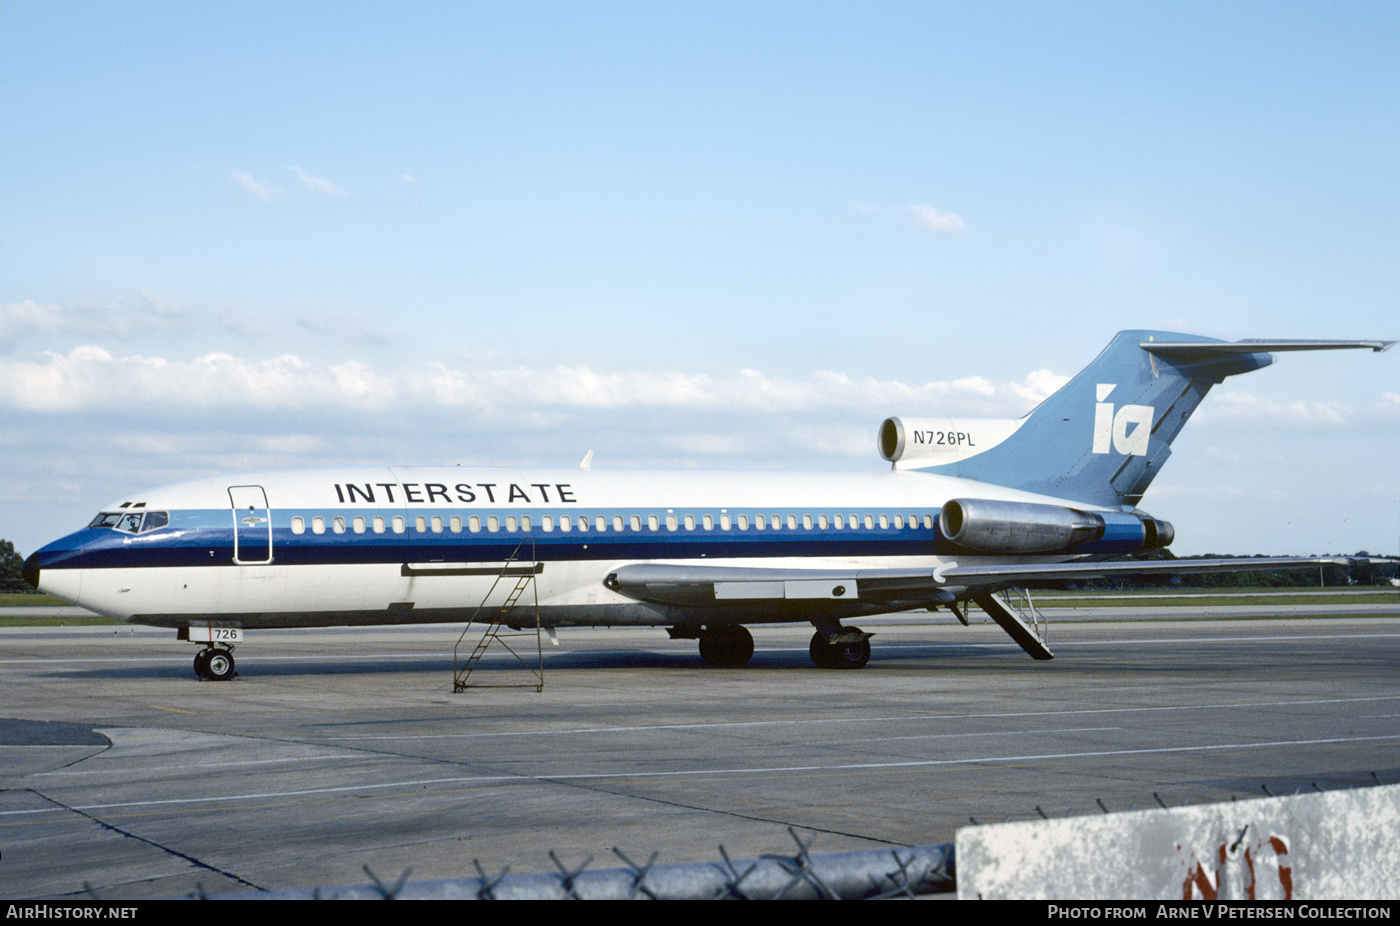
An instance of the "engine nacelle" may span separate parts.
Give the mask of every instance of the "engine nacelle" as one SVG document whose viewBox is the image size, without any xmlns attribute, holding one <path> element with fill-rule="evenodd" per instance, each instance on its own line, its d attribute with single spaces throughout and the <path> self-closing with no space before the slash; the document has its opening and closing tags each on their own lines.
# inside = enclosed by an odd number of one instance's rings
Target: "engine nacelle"
<svg viewBox="0 0 1400 926">
<path fill-rule="evenodd" d="M 1011 555 L 1065 553 L 1123 554 L 1164 547 L 1174 541 L 1173 525 L 1138 512 L 1088 511 L 1051 505 L 980 499 L 952 499 L 942 507 L 939 524 L 942 536 L 959 546 L 982 553 Z"/>
<path fill-rule="evenodd" d="M 984 451 L 1003 441 L 1018 429 L 1023 420 L 1003 419 L 902 418 L 892 417 L 882 423 L 877 436 L 880 455 L 898 468 L 926 467 L 956 462 Z"/>
</svg>

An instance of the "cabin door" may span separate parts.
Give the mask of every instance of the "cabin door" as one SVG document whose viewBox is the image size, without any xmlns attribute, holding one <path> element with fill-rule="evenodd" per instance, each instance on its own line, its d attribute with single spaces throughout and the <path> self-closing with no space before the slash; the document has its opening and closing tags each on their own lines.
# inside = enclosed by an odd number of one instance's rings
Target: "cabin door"
<svg viewBox="0 0 1400 926">
<path fill-rule="evenodd" d="M 234 562 L 238 564 L 265 564 L 272 562 L 272 531 L 270 511 L 264 489 L 260 486 L 230 486 L 228 490 L 231 502 L 234 527 Z"/>
</svg>

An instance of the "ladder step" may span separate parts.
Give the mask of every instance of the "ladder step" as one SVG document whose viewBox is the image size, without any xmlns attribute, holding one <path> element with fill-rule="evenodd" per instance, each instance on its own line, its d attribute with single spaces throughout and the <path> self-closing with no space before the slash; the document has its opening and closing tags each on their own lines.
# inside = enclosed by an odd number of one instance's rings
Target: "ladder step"
<svg viewBox="0 0 1400 926">
<path fill-rule="evenodd" d="M 1055 658 L 1036 631 L 1034 625 L 1019 613 L 1009 607 L 993 594 L 987 594 L 973 599 L 975 603 L 1003 628 L 1029 655 L 1038 660 L 1049 660 Z"/>
<path fill-rule="evenodd" d="M 519 567 L 510 565 L 517 562 L 516 555 L 520 552 L 518 547 L 516 553 L 511 556 L 486 595 L 487 600 L 502 578 L 517 577 L 517 582 L 503 603 L 497 608 L 493 617 L 471 654 L 454 674 L 454 691 L 459 692 L 468 687 L 467 679 L 493 642 L 497 643 L 529 669 L 519 653 L 501 638 L 500 631 L 507 618 L 516 608 L 521 597 L 535 579 L 538 569 L 538 564 L 528 572 L 520 572 Z M 470 631 L 476 618 L 487 606 L 484 598 L 460 635 L 458 643 L 459 647 Z M 542 651 L 539 670 L 530 669 L 537 681 L 530 686 L 540 691 L 543 685 Z M 538 627 L 535 634 L 538 649 Z"/>
</svg>

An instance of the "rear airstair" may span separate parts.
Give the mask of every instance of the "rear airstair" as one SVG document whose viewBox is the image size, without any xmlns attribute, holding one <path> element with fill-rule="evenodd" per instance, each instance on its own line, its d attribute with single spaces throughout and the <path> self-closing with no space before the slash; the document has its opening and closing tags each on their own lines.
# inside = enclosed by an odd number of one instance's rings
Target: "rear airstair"
<svg viewBox="0 0 1400 926">
<path fill-rule="evenodd" d="M 1038 660 L 1049 660 L 1055 658 L 1047 645 L 1048 625 L 1044 617 L 1032 601 L 1028 590 L 1021 588 L 1007 589 L 999 595 L 990 593 L 974 598 L 974 602 L 1004 629 L 1029 655 Z"/>
</svg>

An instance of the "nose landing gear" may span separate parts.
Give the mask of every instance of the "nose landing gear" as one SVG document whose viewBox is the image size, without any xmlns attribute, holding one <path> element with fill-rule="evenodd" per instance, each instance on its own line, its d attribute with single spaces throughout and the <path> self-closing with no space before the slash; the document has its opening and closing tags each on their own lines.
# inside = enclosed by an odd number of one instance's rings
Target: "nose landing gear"
<svg viewBox="0 0 1400 926">
<path fill-rule="evenodd" d="M 197 677 L 212 681 L 225 681 L 236 677 L 235 663 L 231 647 L 211 647 L 199 651 L 194 660 L 194 670 Z"/>
</svg>

